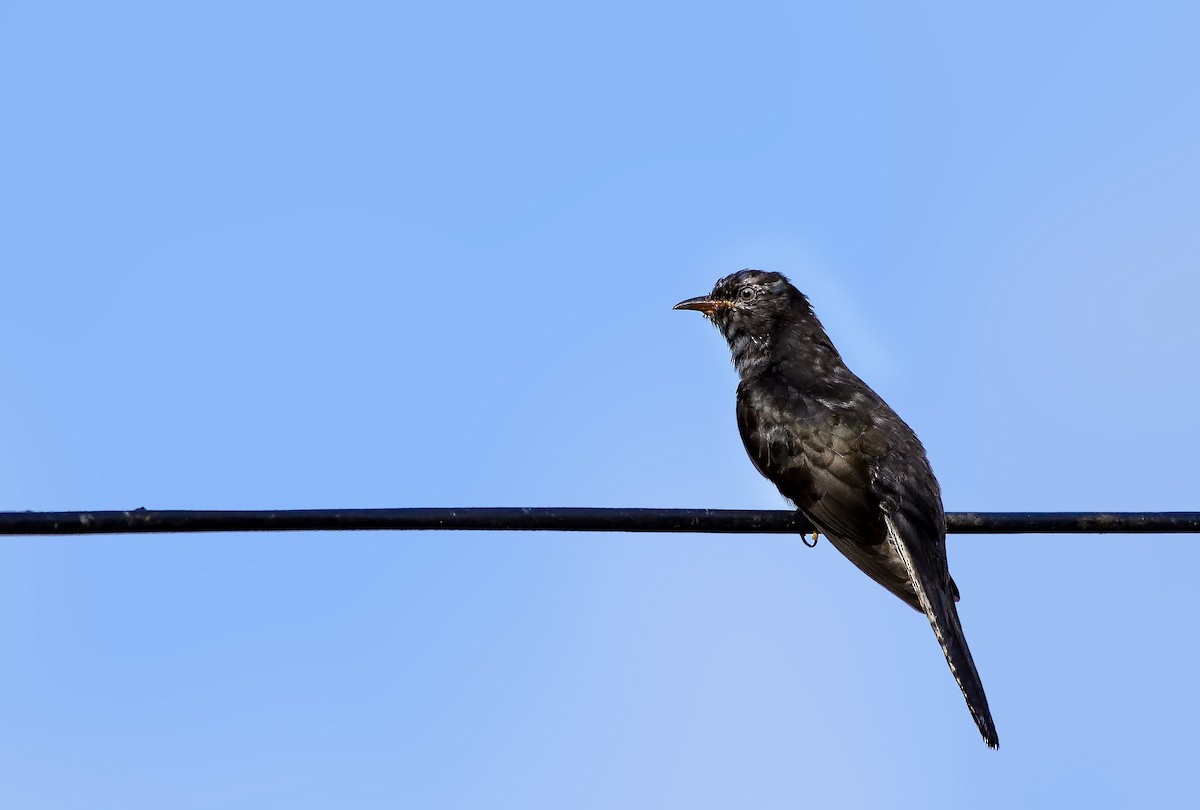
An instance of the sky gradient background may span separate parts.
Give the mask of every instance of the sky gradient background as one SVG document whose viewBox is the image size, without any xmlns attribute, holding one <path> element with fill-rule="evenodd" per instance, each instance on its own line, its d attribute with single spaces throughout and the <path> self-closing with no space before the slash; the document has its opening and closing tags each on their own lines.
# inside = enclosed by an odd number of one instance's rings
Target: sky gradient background
<svg viewBox="0 0 1200 810">
<path fill-rule="evenodd" d="M 1009 3 L 972 11 L 957 3 L 207 3 L 0 2 L 0 376 L 0 510 L 521 505 L 776 508 L 782 501 L 744 457 L 732 415 L 735 376 L 719 334 L 673 304 L 746 265 L 785 272 L 807 294 L 849 363 L 911 423 L 925 442 L 950 510 L 1197 510 L 1200 221 L 1200 16 L 1192 3 Z M 1002 737 L 998 754 L 984 749 L 926 623 L 831 550 L 782 537 L 364 533 L 0 540 L 0 806 L 22 808 L 1062 807 L 1191 806 L 1200 787 L 1199 542 L 1186 537 L 950 537 L 964 624 Z"/>
</svg>

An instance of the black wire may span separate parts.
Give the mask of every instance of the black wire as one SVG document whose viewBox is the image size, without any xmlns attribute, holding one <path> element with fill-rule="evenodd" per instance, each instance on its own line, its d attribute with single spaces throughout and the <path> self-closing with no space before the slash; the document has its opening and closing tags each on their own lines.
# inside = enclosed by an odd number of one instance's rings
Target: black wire
<svg viewBox="0 0 1200 810">
<path fill-rule="evenodd" d="M 427 530 L 722 533 L 753 534 L 807 534 L 814 530 L 796 511 L 588 508 L 470 508 L 433 508 L 251 511 L 211 510 L 149 510 L 77 512 L 0 512 L 0 535 L 48 535 L 278 531 L 375 530 Z M 1200 512 L 1116 513 L 1081 513 L 963 512 L 946 514 L 951 534 L 1085 533 L 1141 534 L 1146 533 L 1200 533 Z"/>
</svg>

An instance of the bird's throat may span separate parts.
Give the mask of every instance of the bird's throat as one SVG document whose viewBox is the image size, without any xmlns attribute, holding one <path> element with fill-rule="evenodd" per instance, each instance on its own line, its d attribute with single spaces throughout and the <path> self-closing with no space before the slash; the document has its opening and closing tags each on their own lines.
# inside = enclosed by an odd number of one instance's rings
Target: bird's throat
<svg viewBox="0 0 1200 810">
<path fill-rule="evenodd" d="M 726 335 L 730 348 L 734 365 L 742 379 L 754 376 L 768 364 L 771 340 L 767 337 L 754 336 L 744 332 L 732 331 Z"/>
</svg>

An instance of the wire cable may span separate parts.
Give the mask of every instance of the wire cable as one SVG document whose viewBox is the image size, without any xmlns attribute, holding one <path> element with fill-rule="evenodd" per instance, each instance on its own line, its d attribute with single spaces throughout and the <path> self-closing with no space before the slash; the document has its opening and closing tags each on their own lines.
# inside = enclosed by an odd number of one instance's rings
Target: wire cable
<svg viewBox="0 0 1200 810">
<path fill-rule="evenodd" d="M 460 508 L 334 509 L 294 510 L 155 510 L 56 512 L 0 512 L 0 535 L 74 535 L 97 534 L 380 530 L 406 531 L 423 530 L 689 533 L 756 534 L 808 534 L 814 530 L 798 512 L 782 510 L 719 510 L 701 509 L 464 507 Z M 947 512 L 948 532 L 954 534 L 1143 534 L 1200 533 L 1200 512 Z"/>
</svg>

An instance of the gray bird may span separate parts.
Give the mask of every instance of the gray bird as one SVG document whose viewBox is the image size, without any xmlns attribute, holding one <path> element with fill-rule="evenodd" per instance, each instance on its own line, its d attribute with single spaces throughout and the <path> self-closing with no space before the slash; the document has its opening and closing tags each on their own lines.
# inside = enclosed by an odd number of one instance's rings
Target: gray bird
<svg viewBox="0 0 1200 810">
<path fill-rule="evenodd" d="M 983 687 L 964 636 L 955 604 L 960 594 L 949 572 L 945 544 L 946 525 L 940 491 L 923 447 L 911 428 L 868 386 L 848 369 L 803 295 L 780 273 L 744 270 L 718 280 L 711 294 L 679 302 L 674 309 L 702 311 L 727 339 L 740 380 L 737 391 L 737 421 L 744 445 L 757 470 L 772 482 L 836 548 L 867 575 L 927 617 L 987 746 L 997 748 L 998 739 Z"/>
</svg>

